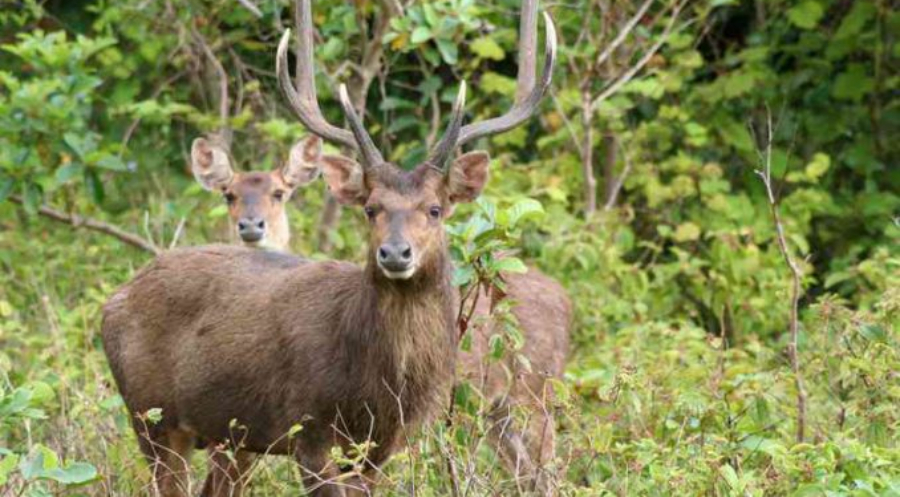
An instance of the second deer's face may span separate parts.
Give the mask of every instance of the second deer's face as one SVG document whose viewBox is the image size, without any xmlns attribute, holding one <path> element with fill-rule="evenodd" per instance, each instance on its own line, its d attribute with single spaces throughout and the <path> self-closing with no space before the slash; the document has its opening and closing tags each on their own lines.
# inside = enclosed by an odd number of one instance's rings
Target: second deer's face
<svg viewBox="0 0 900 497">
<path fill-rule="evenodd" d="M 289 229 L 286 213 L 286 203 L 293 191 L 276 172 L 252 172 L 235 174 L 233 181 L 223 189 L 223 197 L 228 207 L 228 212 L 237 233 L 243 243 L 249 246 L 258 246 L 279 249 L 286 248 L 289 238 Z"/>
<path fill-rule="evenodd" d="M 252 247 L 261 247 L 279 250 L 287 250 L 290 238 L 290 232 L 286 211 L 286 203 L 296 188 L 315 179 L 318 174 L 321 155 L 321 143 L 318 138 L 310 137 L 300 141 L 292 147 L 288 160 L 282 167 L 270 172 L 235 172 L 226 148 L 202 138 L 195 140 L 192 147 L 192 169 L 196 179 L 206 190 L 221 191 L 228 208 L 229 215 L 237 234 L 245 245 Z"/>
</svg>

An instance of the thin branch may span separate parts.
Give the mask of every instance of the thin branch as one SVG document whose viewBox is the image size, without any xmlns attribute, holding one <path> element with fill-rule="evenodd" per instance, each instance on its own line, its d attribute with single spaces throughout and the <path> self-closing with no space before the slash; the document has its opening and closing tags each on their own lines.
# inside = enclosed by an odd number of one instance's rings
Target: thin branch
<svg viewBox="0 0 900 497">
<path fill-rule="evenodd" d="M 160 253 L 160 250 L 152 243 L 137 235 L 128 232 L 108 223 L 91 218 L 66 213 L 44 205 L 38 207 L 38 213 L 43 216 L 63 223 L 68 224 L 75 228 L 83 227 L 89 230 L 112 236 L 127 244 L 154 254 Z M 24 205 L 23 200 L 19 197 L 10 195 L 9 200 L 20 205 Z"/>
<path fill-rule="evenodd" d="M 228 85 L 228 75 L 224 67 L 202 35 L 192 25 L 192 33 L 195 40 L 200 46 L 219 78 L 219 112 L 220 124 L 219 135 L 229 147 L 231 143 L 231 131 L 228 125 L 228 121 L 230 114 L 229 92 Z"/>
<path fill-rule="evenodd" d="M 645 0 L 645 1 L 634 15 L 619 32 L 616 37 L 604 50 L 598 57 L 596 63 L 598 66 L 602 65 L 617 48 L 623 43 L 625 39 L 632 31 L 636 25 L 642 18 L 654 0 Z"/>
<path fill-rule="evenodd" d="M 630 155 L 626 150 L 623 156 L 624 156 L 625 166 L 621 174 L 617 178 L 610 192 L 608 199 L 604 206 L 604 211 L 609 211 L 616 205 L 617 199 L 624 183 L 624 182 L 631 171 L 633 163 Z"/>
<path fill-rule="evenodd" d="M 680 14 L 682 8 L 686 5 L 689 0 L 683 0 L 675 5 L 668 23 L 666 27 L 652 47 L 644 55 L 641 59 L 614 82 L 610 85 L 597 97 L 596 97 L 591 105 L 591 109 L 594 111 L 598 110 L 601 103 L 619 90 L 623 86 L 629 82 L 650 60 L 667 41 Z M 686 25 L 691 23 L 689 21 Z"/>
<path fill-rule="evenodd" d="M 256 5 L 249 0 L 236 0 L 254 15 L 258 18 L 262 18 L 263 14 Z"/>
<path fill-rule="evenodd" d="M 784 260 L 790 271 L 792 280 L 790 305 L 788 353 L 797 393 L 797 443 L 803 443 L 805 436 L 807 394 L 804 378 L 800 369 L 798 352 L 799 316 L 799 301 L 802 289 L 802 272 L 791 253 L 789 248 L 780 214 L 778 201 L 773 188 L 771 174 L 773 131 L 771 112 L 767 107 L 767 119 L 765 153 L 763 160 L 764 170 L 755 170 L 762 180 L 766 189 L 771 213 L 776 232 L 778 246 Z"/>
</svg>

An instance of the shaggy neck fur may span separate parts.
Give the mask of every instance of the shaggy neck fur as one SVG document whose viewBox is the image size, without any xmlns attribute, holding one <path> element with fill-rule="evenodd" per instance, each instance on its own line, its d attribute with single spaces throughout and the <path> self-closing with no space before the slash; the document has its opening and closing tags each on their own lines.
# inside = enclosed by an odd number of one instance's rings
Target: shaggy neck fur
<svg viewBox="0 0 900 497">
<path fill-rule="evenodd" d="M 381 437 L 402 433 L 400 425 L 408 426 L 425 421 L 444 405 L 453 379 L 456 348 L 454 326 L 455 295 L 450 284 L 451 265 L 443 240 L 438 255 L 418 269 L 417 273 L 408 280 L 390 280 L 383 275 L 374 260 L 370 260 L 361 276 L 363 280 L 356 302 L 346 307 L 342 323 L 344 358 L 353 358 L 348 363 L 348 373 L 360 381 L 360 388 L 346 397 L 348 401 L 341 406 L 345 421 L 352 418 L 363 425 L 347 428 L 357 433 L 370 431 L 386 452 L 395 440 L 386 440 Z"/>
</svg>

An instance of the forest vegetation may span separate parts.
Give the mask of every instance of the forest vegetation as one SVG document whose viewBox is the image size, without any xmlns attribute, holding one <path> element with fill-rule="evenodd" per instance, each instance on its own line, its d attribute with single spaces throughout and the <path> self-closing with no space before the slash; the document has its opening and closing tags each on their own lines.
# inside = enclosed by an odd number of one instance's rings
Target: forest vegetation
<svg viewBox="0 0 900 497">
<path fill-rule="evenodd" d="M 553 380 L 554 396 L 546 402 L 557 423 L 556 454 L 548 466 L 559 495 L 900 496 L 900 11 L 891 0 L 544 0 L 559 32 L 559 54 L 550 90 L 537 115 L 522 127 L 476 144 L 491 153 L 491 179 L 479 202 L 458 207 L 447 227 L 456 264 L 454 283 L 464 289 L 498 281 L 499 273 L 535 266 L 564 285 L 575 307 L 565 376 Z M 296 23 L 292 0 L 0 0 L 0 496 L 149 496 L 151 477 L 104 355 L 100 335 L 101 306 L 160 250 L 211 243 L 237 243 L 224 199 L 198 185 L 190 169 L 191 142 L 204 135 L 226 137 L 237 170 L 269 171 L 286 162 L 290 146 L 308 133 L 293 115 L 275 79 L 275 50 L 282 33 Z M 337 87 L 344 81 L 384 156 L 407 169 L 419 163 L 444 128 L 460 81 L 468 82 L 467 122 L 501 114 L 512 104 L 516 80 L 519 0 L 313 0 L 319 101 L 329 122 L 342 122 Z M 517 495 L 522 491 L 487 445 L 489 408 L 474 388 L 457 388 L 451 415 L 428 426 L 383 468 L 381 495 Z M 296 190 L 287 207 L 293 252 L 314 259 L 364 260 L 366 215 L 331 201 L 323 181 Z M 267 457 L 254 467 L 249 495 L 301 495 L 299 470 L 286 458 Z M 490 361 L 521 357 L 523 337 L 505 302 L 494 310 L 503 324 L 491 342 Z M 331 454 L 343 467 L 358 468 L 368 448 Z M 194 495 L 201 487 L 205 455 L 196 452 Z M 142 421 L 152 423 L 166 412 L 146 412 Z"/>
</svg>

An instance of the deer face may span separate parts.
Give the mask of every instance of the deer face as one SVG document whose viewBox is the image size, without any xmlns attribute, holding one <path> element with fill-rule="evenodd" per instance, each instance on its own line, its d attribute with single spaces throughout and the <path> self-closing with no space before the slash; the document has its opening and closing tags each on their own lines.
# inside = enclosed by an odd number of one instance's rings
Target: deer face
<svg viewBox="0 0 900 497">
<path fill-rule="evenodd" d="M 546 55 L 540 80 L 536 80 L 537 0 L 523 0 L 519 46 L 519 70 L 514 104 L 504 115 L 463 126 L 466 85 L 462 82 L 446 131 L 425 162 L 409 173 L 386 162 L 365 128 L 343 84 L 339 87 L 340 102 L 350 129 L 335 126 L 325 119 L 317 100 L 313 57 L 314 35 L 310 0 L 297 0 L 299 48 L 296 52 L 298 73 L 295 83 L 289 72 L 288 51 L 290 32 L 285 30 L 276 52 L 276 72 L 280 86 L 296 116 L 310 132 L 324 139 L 357 152 L 359 163 L 345 157 L 323 156 L 323 173 L 332 193 L 342 203 L 362 206 L 370 223 L 370 262 L 374 261 L 385 277 L 395 280 L 411 279 L 424 267 L 447 250 L 442 222 L 455 203 L 469 201 L 479 195 L 487 179 L 488 155 L 482 152 L 470 152 L 452 161 L 455 150 L 480 138 L 504 132 L 522 124 L 535 113 L 550 84 L 556 53 L 556 32 L 550 16 L 544 13 L 546 27 L 545 50 Z"/>
<path fill-rule="evenodd" d="M 323 173 L 332 193 L 341 203 L 362 206 L 370 226 L 369 243 L 370 260 L 374 260 L 382 274 L 389 279 L 402 280 L 413 278 L 419 269 L 435 263 L 446 250 L 443 223 L 455 204 L 474 200 L 486 184 L 489 159 L 485 152 L 471 152 L 455 160 L 447 172 L 441 171 L 428 164 L 424 164 L 411 171 L 404 171 L 391 164 L 384 163 L 363 173 L 362 165 L 345 157 L 323 156 Z"/>
<path fill-rule="evenodd" d="M 192 147 L 192 169 L 198 182 L 207 190 L 221 192 L 228 207 L 229 216 L 237 234 L 245 245 L 253 247 L 262 247 L 280 250 L 287 249 L 290 236 L 289 226 L 286 213 L 286 204 L 297 187 L 308 183 L 318 176 L 321 153 L 321 141 L 315 137 L 309 137 L 299 142 L 292 147 L 287 163 L 279 169 L 269 172 L 234 172 L 227 152 L 222 146 L 201 138 L 195 140 Z"/>
</svg>

